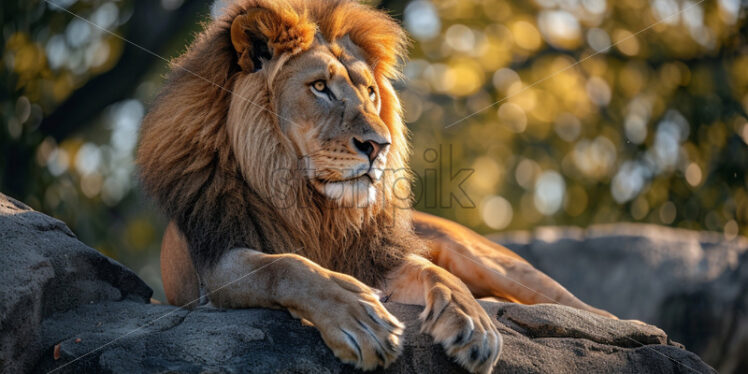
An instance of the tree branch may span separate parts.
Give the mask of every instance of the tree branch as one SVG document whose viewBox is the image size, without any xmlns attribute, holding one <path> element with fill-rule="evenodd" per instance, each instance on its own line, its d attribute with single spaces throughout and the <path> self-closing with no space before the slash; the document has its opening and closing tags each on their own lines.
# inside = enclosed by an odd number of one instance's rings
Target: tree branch
<svg viewBox="0 0 748 374">
<path fill-rule="evenodd" d="M 178 9 L 171 11 L 164 10 L 158 1 L 148 0 L 137 0 L 134 4 L 133 14 L 128 24 L 128 31 L 124 38 L 133 43 L 125 42 L 123 51 L 116 65 L 110 70 L 92 78 L 81 87 L 75 91 L 49 115 L 44 118 L 39 128 L 41 132 L 59 141 L 90 125 L 94 117 L 107 106 L 131 95 L 143 77 L 155 63 L 162 62 L 159 58 L 143 50 L 148 50 L 160 55 L 187 22 L 191 23 L 198 12 L 207 9 L 205 1 L 195 0 L 188 0 Z"/>
<path fill-rule="evenodd" d="M 164 10 L 158 1 L 148 0 L 134 0 L 133 16 L 128 22 L 127 32 L 123 37 L 136 45 L 125 42 L 123 52 L 115 66 L 110 70 L 92 78 L 81 87 L 75 91 L 49 115 L 42 120 L 38 130 L 43 136 L 50 136 L 59 142 L 71 135 L 92 125 L 94 117 L 106 107 L 131 95 L 143 77 L 155 63 L 162 62 L 159 58 L 141 49 L 137 45 L 157 54 L 163 54 L 175 37 L 182 38 L 179 32 L 186 25 L 192 25 L 197 14 L 202 11 L 207 11 L 207 2 L 199 0 L 186 0 L 180 8 L 172 11 Z M 11 142 L 4 151 L 4 164 L 0 174 L 0 189 L 20 199 L 26 199 L 33 169 L 33 154 L 38 144 L 31 142 Z"/>
</svg>

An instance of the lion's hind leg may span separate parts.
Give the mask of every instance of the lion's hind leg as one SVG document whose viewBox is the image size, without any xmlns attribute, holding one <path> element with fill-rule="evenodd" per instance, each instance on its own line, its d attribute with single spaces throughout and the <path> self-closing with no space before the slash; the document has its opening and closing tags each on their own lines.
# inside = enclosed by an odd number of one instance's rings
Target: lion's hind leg
<svg viewBox="0 0 748 374">
<path fill-rule="evenodd" d="M 569 306 L 611 318 L 617 318 L 608 312 L 591 306 L 581 301 L 557 282 L 528 263 L 501 255 L 484 255 L 471 251 L 471 247 L 442 246 L 434 252 L 435 263 L 447 269 L 464 281 L 477 297 L 496 297 L 523 304 L 551 303 Z"/>
<path fill-rule="evenodd" d="M 557 282 L 508 249 L 490 241 L 476 233 L 456 223 L 422 213 L 414 214 L 414 224 L 419 235 L 428 242 L 430 250 L 429 257 L 435 264 L 446 269 L 461 279 L 470 289 L 476 297 L 494 297 L 524 304 L 553 303 L 564 305 L 612 318 L 617 318 L 606 311 L 591 306 L 581 301 Z"/>
<path fill-rule="evenodd" d="M 161 247 L 160 260 L 161 274 L 165 295 L 169 304 L 186 308 L 191 309 L 199 305 L 200 297 L 200 289 L 199 280 L 191 258 L 189 252 L 186 240 L 174 222 L 170 222 L 167 227 L 164 234 Z"/>
</svg>

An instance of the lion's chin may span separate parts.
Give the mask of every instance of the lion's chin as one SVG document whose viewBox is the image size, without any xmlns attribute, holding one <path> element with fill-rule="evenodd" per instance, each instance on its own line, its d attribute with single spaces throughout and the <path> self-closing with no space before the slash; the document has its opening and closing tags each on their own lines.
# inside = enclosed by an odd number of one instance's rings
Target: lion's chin
<svg viewBox="0 0 748 374">
<path fill-rule="evenodd" d="M 376 201 L 377 195 L 377 190 L 375 185 L 368 177 L 364 176 L 355 179 L 342 181 L 318 183 L 317 188 L 323 195 L 332 200 L 345 207 L 358 207 L 362 208 L 371 205 Z"/>
</svg>

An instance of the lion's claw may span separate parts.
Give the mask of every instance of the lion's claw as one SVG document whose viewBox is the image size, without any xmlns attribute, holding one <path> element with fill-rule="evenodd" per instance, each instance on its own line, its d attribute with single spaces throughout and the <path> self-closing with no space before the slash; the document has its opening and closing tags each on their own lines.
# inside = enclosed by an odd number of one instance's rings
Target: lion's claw
<svg viewBox="0 0 748 374">
<path fill-rule="evenodd" d="M 473 373 L 489 373 L 498 360 L 502 345 L 502 339 L 496 328 L 482 307 L 469 295 L 463 295 L 459 292 L 452 292 L 449 288 L 436 286 L 430 293 L 426 308 L 421 316 L 422 322 L 422 331 L 430 334 L 436 342 L 442 345 L 446 353 L 462 366 Z"/>
<path fill-rule="evenodd" d="M 335 282 L 339 287 L 329 291 L 330 299 L 335 304 L 326 310 L 314 311 L 313 322 L 318 328 L 326 344 L 341 361 L 354 365 L 357 369 L 370 370 L 380 367 L 386 367 L 396 360 L 402 351 L 401 336 L 405 328 L 394 316 L 389 313 L 379 301 L 377 295 L 368 287 L 352 278 L 335 274 Z"/>
</svg>

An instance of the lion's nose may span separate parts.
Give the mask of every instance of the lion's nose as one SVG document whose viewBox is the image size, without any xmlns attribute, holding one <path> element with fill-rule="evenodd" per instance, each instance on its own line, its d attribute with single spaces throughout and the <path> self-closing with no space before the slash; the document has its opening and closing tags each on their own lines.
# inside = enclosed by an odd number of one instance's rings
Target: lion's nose
<svg viewBox="0 0 748 374">
<path fill-rule="evenodd" d="M 389 143 L 382 143 L 372 140 L 360 140 L 355 137 L 352 140 L 355 147 L 359 152 L 367 156 L 370 162 L 374 161 L 380 153 L 383 150 L 391 144 Z"/>
</svg>

